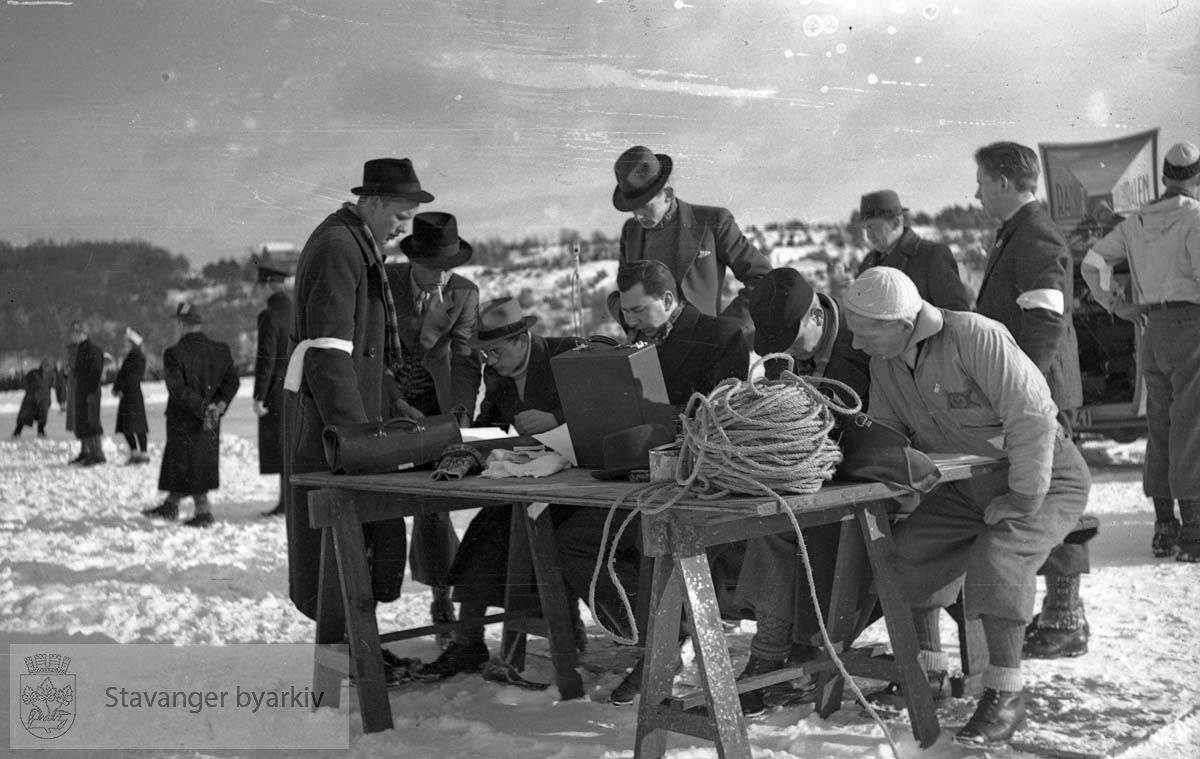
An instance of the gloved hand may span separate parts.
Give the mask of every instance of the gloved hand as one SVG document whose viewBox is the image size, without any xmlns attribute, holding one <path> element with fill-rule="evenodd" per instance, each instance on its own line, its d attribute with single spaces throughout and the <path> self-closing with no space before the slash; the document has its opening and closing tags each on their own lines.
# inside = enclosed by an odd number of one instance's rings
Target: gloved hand
<svg viewBox="0 0 1200 759">
<path fill-rule="evenodd" d="M 205 432 L 216 433 L 219 429 L 220 420 L 228 405 L 222 401 L 218 401 L 211 403 L 205 408 L 203 426 Z"/>
<path fill-rule="evenodd" d="M 263 400 L 255 399 L 253 402 L 253 408 L 254 414 L 258 417 L 266 416 L 269 412 Z"/>
<path fill-rule="evenodd" d="M 458 480 L 470 474 L 481 471 L 485 460 L 483 454 L 474 447 L 467 444 L 455 444 L 445 448 L 437 468 L 431 475 L 432 480 Z"/>
</svg>

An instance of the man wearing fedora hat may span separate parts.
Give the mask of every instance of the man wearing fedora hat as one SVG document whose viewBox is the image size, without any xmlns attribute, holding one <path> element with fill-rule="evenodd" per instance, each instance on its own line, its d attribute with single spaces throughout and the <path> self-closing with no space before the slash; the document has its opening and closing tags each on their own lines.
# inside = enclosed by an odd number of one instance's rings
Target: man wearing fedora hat
<svg viewBox="0 0 1200 759">
<path fill-rule="evenodd" d="M 257 323 L 253 394 L 253 410 L 258 419 L 259 474 L 278 474 L 280 478 L 280 492 L 277 506 L 261 514 L 265 517 L 282 516 L 285 512 L 285 492 L 287 488 L 287 475 L 284 465 L 284 443 L 283 438 L 284 396 L 283 383 L 289 356 L 289 338 L 293 313 L 293 304 L 283 285 L 289 275 L 282 265 L 258 263 L 258 283 L 264 285 L 270 292 L 265 309 L 258 314 Z"/>
<path fill-rule="evenodd" d="M 410 159 L 380 158 L 364 163 L 362 184 L 350 191 L 359 198 L 356 203 L 346 203 L 317 226 L 306 242 L 295 269 L 295 312 L 289 346 L 293 348 L 284 385 L 293 395 L 285 399 L 285 470 L 299 473 L 329 470 L 321 438 L 325 425 L 379 421 L 390 415 L 384 389 L 385 375 L 403 366 L 403 356 L 395 307 L 384 266 L 383 245 L 404 231 L 420 203 L 433 201 L 433 196 L 422 189 Z M 314 620 L 319 579 L 321 534 L 308 525 L 307 488 L 290 487 L 286 503 L 289 553 L 289 594 L 297 609 Z M 365 525 L 374 601 L 391 601 L 399 597 L 407 552 L 407 533 L 403 518 Z M 420 416 L 398 399 L 392 413 Z"/>
<path fill-rule="evenodd" d="M 857 224 L 863 231 L 872 249 L 860 263 L 856 273 L 860 275 L 872 266 L 883 265 L 903 270 L 916 285 L 923 298 L 938 307 L 953 310 L 971 310 L 971 297 L 961 279 L 957 264 L 949 247 L 922 239 L 906 223 L 907 208 L 902 206 L 897 193 L 892 190 L 880 190 L 862 195 Z"/>
<path fill-rule="evenodd" d="M 469 260 L 473 252 L 471 245 L 459 237 L 455 215 L 439 212 L 421 212 L 412 219 L 412 234 L 400 240 L 399 247 L 408 262 L 386 264 L 388 283 L 396 311 L 399 338 L 405 359 L 385 388 L 390 406 L 399 409 L 406 405 L 426 415 L 455 414 L 466 424 L 474 411 L 480 379 L 479 354 L 468 344 L 475 331 L 479 299 L 477 285 L 451 270 Z M 454 610 L 450 598 L 448 570 L 459 542 L 446 513 L 414 518 L 409 560 L 413 579 L 430 587 L 433 594 L 431 617 L 434 623 L 454 621 Z M 442 633 L 438 641 L 448 644 L 450 636 Z"/>
<path fill-rule="evenodd" d="M 504 296 L 487 302 L 479 312 L 478 331 L 467 343 L 482 355 L 486 365 L 482 373 L 485 392 L 474 426 L 513 426 L 521 436 L 543 433 L 563 423 L 562 405 L 550 366 L 550 358 L 576 347 L 581 342 L 575 337 L 544 337 L 530 332 L 538 317 L 524 314 L 515 298 Z M 505 607 L 511 510 L 503 505 L 484 508 L 471 520 L 449 570 L 449 577 L 463 619 L 482 617 L 488 607 Z M 458 628 L 451 642 L 436 660 L 419 668 L 414 675 L 421 680 L 440 680 L 460 672 L 477 671 L 489 658 L 482 627 Z M 578 603 L 573 604 L 577 616 Z"/>
<path fill-rule="evenodd" d="M 214 521 L 207 499 L 207 492 L 219 488 L 219 442 L 220 420 L 238 390 L 239 380 L 229 346 L 208 337 L 200 331 L 202 319 L 200 314 L 190 303 L 179 303 L 175 314 L 176 332 L 180 340 L 163 353 L 163 369 L 168 395 L 166 414 L 166 440 L 157 488 L 168 493 L 163 504 L 142 512 L 148 516 L 172 520 L 177 519 L 180 501 L 186 496 L 192 496 L 195 508 L 194 516 L 183 523 L 190 527 L 209 527 Z"/>
<path fill-rule="evenodd" d="M 1058 409 L 1058 419 L 1068 437 L 1072 434 L 1075 413 L 1084 400 L 1074 319 L 1074 265 L 1070 250 L 1061 231 L 1035 195 L 1040 168 L 1036 153 L 1029 147 L 1012 142 L 997 142 L 976 150 L 976 196 L 986 212 L 1003 222 L 988 257 L 976 304 L 976 311 L 1007 326 L 1019 345 L 1044 374 Z M 1097 529 L 1074 533 L 1072 541 L 1054 549 L 1042 570 L 1047 590 L 1041 611 L 1031 626 L 1025 646 L 1026 658 L 1054 658 L 1083 655 L 1088 649 L 1089 629 L 1080 592 L 1081 575 L 1090 571 L 1089 541 Z"/>
<path fill-rule="evenodd" d="M 1165 194 L 1129 216 L 1087 253 L 1080 270 L 1094 297 L 1107 311 L 1145 327 L 1142 363 L 1147 392 L 1148 439 L 1143 482 L 1145 494 L 1153 500 L 1156 516 L 1151 552 L 1159 558 L 1174 556 L 1179 561 L 1200 562 L 1200 472 L 1195 464 L 1200 458 L 1200 434 L 1195 426 L 1200 410 L 1200 294 L 1200 148 L 1190 142 L 1181 142 L 1168 149 L 1161 169 Z M 1127 302 L 1122 291 L 1113 291 L 1112 268 L 1126 261 L 1132 274 L 1132 300 Z M 1178 504 L 1182 522 L 1175 517 L 1175 500 Z"/>
<path fill-rule="evenodd" d="M 749 338 L 754 328 L 748 312 L 748 299 L 756 284 L 772 268 L 767 258 L 745 238 L 730 211 L 724 208 L 691 204 L 678 199 L 670 182 L 673 164 L 669 155 L 655 153 L 647 147 L 638 145 L 626 150 L 617 160 L 614 167 L 617 183 L 611 202 L 618 211 L 633 213 L 622 228 L 620 243 L 620 263 L 655 260 L 665 263 L 678 283 L 683 298 L 703 314 L 710 316 L 722 315 L 735 319 Z M 727 270 L 743 284 L 743 288 L 733 300 L 723 306 L 722 297 Z"/>
</svg>

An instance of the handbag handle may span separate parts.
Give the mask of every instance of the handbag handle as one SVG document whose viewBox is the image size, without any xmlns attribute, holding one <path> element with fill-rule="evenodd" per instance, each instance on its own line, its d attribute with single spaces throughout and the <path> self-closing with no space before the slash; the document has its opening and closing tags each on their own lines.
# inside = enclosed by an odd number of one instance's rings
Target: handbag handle
<svg viewBox="0 0 1200 759">
<path fill-rule="evenodd" d="M 411 429 L 407 432 L 415 433 L 424 432 L 426 428 L 416 420 L 405 418 L 395 418 L 381 422 L 376 431 L 368 435 L 368 437 L 375 438 L 379 438 L 386 437 L 388 430 L 398 426 L 411 425 Z"/>
</svg>

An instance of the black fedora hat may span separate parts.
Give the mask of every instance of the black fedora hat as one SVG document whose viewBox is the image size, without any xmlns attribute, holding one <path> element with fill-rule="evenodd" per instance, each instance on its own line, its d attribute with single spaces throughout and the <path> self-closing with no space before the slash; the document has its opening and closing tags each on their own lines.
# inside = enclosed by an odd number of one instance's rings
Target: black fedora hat
<svg viewBox="0 0 1200 759">
<path fill-rule="evenodd" d="M 657 154 L 646 147 L 638 145 L 626 150 L 617 160 L 614 167 L 617 183 L 613 196 L 613 203 L 616 209 L 623 212 L 629 212 L 642 206 L 657 194 L 666 184 L 670 176 L 673 166 L 671 158 L 665 154 Z"/>
<path fill-rule="evenodd" d="M 381 158 L 367 161 L 364 165 L 362 185 L 351 190 L 354 195 L 397 197 L 424 203 L 433 202 L 434 196 L 422 189 L 410 159 Z"/>
<path fill-rule="evenodd" d="M 400 241 L 400 249 L 411 261 L 434 268 L 449 269 L 459 266 L 470 259 L 473 252 L 472 247 L 458 236 L 456 219 L 452 214 L 441 212 L 425 212 L 414 215 L 412 222 L 412 233 Z"/>
<path fill-rule="evenodd" d="M 538 321 L 537 316 L 523 315 L 518 301 L 509 295 L 490 301 L 481 308 L 479 313 L 477 334 L 466 341 L 469 347 L 475 349 L 483 348 L 525 332 L 532 328 Z"/>
<path fill-rule="evenodd" d="M 755 330 L 753 350 L 761 356 L 788 350 L 796 339 L 801 321 L 811 308 L 814 301 L 814 289 L 804 276 L 794 268 L 782 267 L 772 270 L 760 280 L 751 295 L 749 309 Z"/>
<path fill-rule="evenodd" d="M 606 435 L 602 442 L 604 469 L 591 471 L 591 475 L 596 479 L 605 480 L 625 479 L 633 470 L 649 470 L 649 455 L 651 449 L 674 441 L 675 435 L 666 426 L 659 424 L 642 424 Z"/>
</svg>

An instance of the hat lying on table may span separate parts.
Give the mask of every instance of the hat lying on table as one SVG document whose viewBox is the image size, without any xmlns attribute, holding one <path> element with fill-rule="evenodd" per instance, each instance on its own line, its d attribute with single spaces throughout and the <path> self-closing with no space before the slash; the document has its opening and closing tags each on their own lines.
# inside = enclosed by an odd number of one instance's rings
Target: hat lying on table
<svg viewBox="0 0 1200 759">
<path fill-rule="evenodd" d="M 634 470 L 649 470 L 649 455 L 651 449 L 674 441 L 675 436 L 671 430 L 661 424 L 642 424 L 606 435 L 602 443 L 602 450 L 604 469 L 591 471 L 591 475 L 596 479 L 605 480 L 626 479 Z"/>
</svg>

